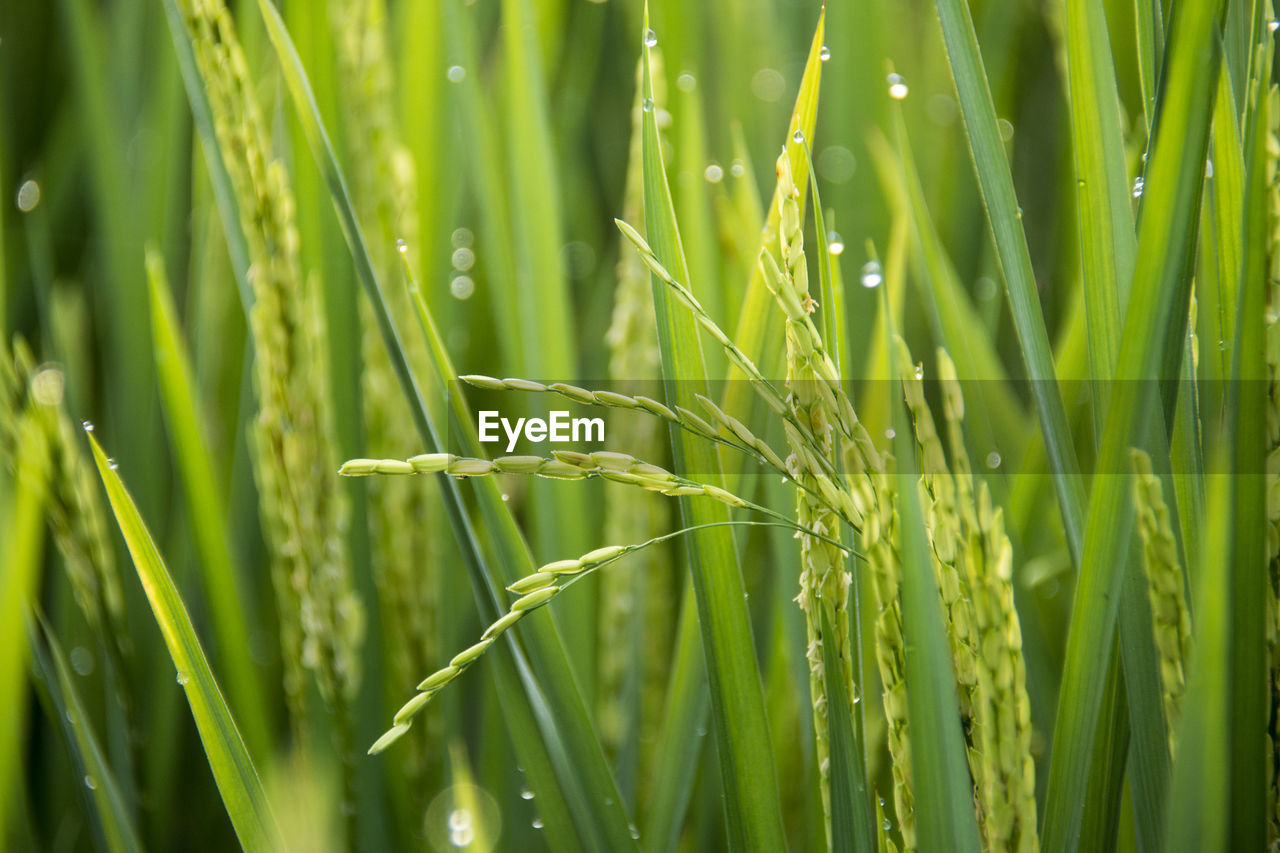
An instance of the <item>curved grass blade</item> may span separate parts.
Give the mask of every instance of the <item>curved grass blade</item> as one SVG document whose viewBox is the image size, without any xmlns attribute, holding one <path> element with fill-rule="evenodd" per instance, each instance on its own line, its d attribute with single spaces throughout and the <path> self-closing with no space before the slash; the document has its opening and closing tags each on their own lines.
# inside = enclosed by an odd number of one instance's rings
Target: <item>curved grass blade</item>
<svg viewBox="0 0 1280 853">
<path fill-rule="evenodd" d="M 1033 402 L 1040 423 L 1072 562 L 1079 566 L 1085 502 L 1082 483 L 1055 371 L 1045 323 L 1041 312 L 1028 246 L 991 94 L 968 6 L 961 0 L 935 0 L 968 141 L 1004 281 L 1014 326 L 1030 383 Z"/>
<path fill-rule="evenodd" d="M 1127 314 L 1117 361 L 1117 370 L 1099 457 L 1099 471 L 1120 472 L 1129 447 L 1140 442 L 1161 407 L 1153 380 L 1179 376 L 1190 283 L 1189 272 L 1220 52 L 1217 28 L 1220 1 L 1177 6 L 1145 188 L 1145 204 L 1130 304 L 1143 307 Z M 1044 847 L 1049 852 L 1078 849 L 1079 812 L 1089 786 L 1088 750 L 1097 725 L 1109 651 L 1129 553 L 1133 511 L 1125 476 L 1099 476 L 1090 501 L 1083 555 L 1074 598 L 1051 761 L 1050 780 L 1044 820 Z"/>
<path fill-rule="evenodd" d="M 93 457 L 140 580 L 178 674 L 220 794 L 241 846 L 248 851 L 280 851 L 285 847 L 255 767 L 211 669 L 179 593 L 128 491 L 94 436 L 89 434 Z"/>
<path fill-rule="evenodd" d="M 151 299 L 152 336 L 162 401 L 175 456 L 182 474 L 182 485 L 201 565 L 204 592 L 208 602 L 231 704 L 236 708 L 250 751 L 261 756 L 269 754 L 270 743 L 263 711 L 267 706 L 248 646 L 249 632 L 242 604 L 246 599 L 228 550 L 224 500 L 219 496 L 212 458 L 198 426 L 204 421 L 197 408 L 193 376 L 169 292 L 161 255 L 149 248 L 146 259 Z"/>
<path fill-rule="evenodd" d="M 111 853 L 142 850 L 132 819 L 116 780 L 90 724 L 90 718 L 78 695 L 67 659 L 51 628 L 43 615 L 36 611 L 36 616 L 48 648 L 47 654 L 37 641 L 34 624 L 28 620 L 28 633 L 36 666 L 42 675 L 52 704 L 52 714 L 59 723 L 78 770 L 82 773 L 89 800 L 92 804 L 92 820 L 103 845 Z"/>
<path fill-rule="evenodd" d="M 615 783 L 589 720 L 554 621 L 544 619 L 530 626 L 523 647 L 508 643 L 497 659 L 503 709 L 523 763 L 542 800 L 543 818 L 557 846 L 626 849 L 636 846 Z M 259 6 L 308 143 L 331 194 L 360 281 L 369 298 L 396 375 L 407 398 L 420 439 L 429 450 L 443 450 L 443 443 L 409 368 L 342 175 L 299 58 L 280 17 L 268 0 L 260 0 Z M 482 619 L 496 619 L 502 611 L 501 588 L 533 565 L 531 556 L 495 483 L 477 484 L 476 492 L 500 560 L 487 561 L 455 483 L 443 482 L 445 508 L 471 577 Z M 457 379 L 426 306 L 418 292 L 417 311 L 432 352 L 440 388 Z M 460 394 L 451 394 L 456 427 L 475 428 Z M 513 689 L 517 679 L 524 689 Z"/>
<path fill-rule="evenodd" d="M 700 537 L 688 549 L 711 691 L 712 718 L 721 770 L 729 845 L 733 850 L 782 850 L 786 848 L 758 665 L 755 659 L 750 618 L 734 542 L 727 531 L 719 530 Z M 690 281 L 666 177 L 654 108 L 648 44 L 643 49 L 643 175 L 646 237 L 659 261 L 681 282 Z M 695 385 L 706 386 L 707 374 L 694 317 L 670 295 L 668 285 L 656 278 L 652 282 L 658 324 L 662 367 L 669 405 L 695 406 Z M 708 472 L 712 485 L 724 485 L 716 449 L 682 432 L 673 435 L 673 447 L 678 469 Z M 684 526 L 727 520 L 726 507 L 680 502 Z M 648 31 L 647 6 L 643 30 Z"/>
</svg>

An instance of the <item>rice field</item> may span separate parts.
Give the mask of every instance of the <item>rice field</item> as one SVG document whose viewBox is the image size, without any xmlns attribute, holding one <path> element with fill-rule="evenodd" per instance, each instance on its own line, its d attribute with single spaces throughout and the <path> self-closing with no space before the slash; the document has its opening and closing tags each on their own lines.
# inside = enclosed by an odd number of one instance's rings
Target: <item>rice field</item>
<svg viewBox="0 0 1280 853">
<path fill-rule="evenodd" d="M 234 0 L 21 1 L 0 6 L 0 695 L 0 841 L 3 850 L 432 850 L 1235 851 L 1280 849 L 1280 114 L 1273 43 L 1280 24 L 1267 0 L 732 2 L 612 0 Z"/>
</svg>

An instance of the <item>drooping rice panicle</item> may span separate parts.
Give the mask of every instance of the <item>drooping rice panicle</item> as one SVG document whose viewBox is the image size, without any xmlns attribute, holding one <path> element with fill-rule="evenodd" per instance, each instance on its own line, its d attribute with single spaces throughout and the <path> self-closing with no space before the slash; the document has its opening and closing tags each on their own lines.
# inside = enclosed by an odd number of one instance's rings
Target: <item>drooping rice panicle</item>
<svg viewBox="0 0 1280 853">
<path fill-rule="evenodd" d="M 815 529 L 798 525 L 782 513 L 746 500 L 720 487 L 700 483 L 674 474 L 661 467 L 637 459 L 629 454 L 611 451 L 581 452 L 558 450 L 550 457 L 530 455 L 503 456 L 491 460 L 456 456 L 448 453 L 422 454 L 405 459 L 353 459 L 343 463 L 338 472 L 344 476 L 405 475 L 445 473 L 458 478 L 482 477 L 497 474 L 531 475 L 554 480 L 582 480 L 595 477 L 674 497 L 693 496 L 707 497 L 732 507 L 746 509 L 772 517 L 811 536 L 821 538 L 838 548 L 837 540 Z"/>
<path fill-rule="evenodd" d="M 1169 510 L 1164 499 L 1160 480 L 1153 472 L 1150 459 L 1143 451 L 1135 449 L 1131 451 L 1131 462 L 1135 473 L 1134 496 L 1139 533 L 1143 543 L 1142 556 L 1152 614 L 1154 638 L 1159 655 L 1165 714 L 1168 722 L 1171 754 L 1176 747 L 1175 736 L 1181 700 L 1185 687 L 1185 670 L 1190 654 L 1191 628 L 1183 573 L 1172 529 Z"/>
<path fill-rule="evenodd" d="M 382 752 L 407 732 L 414 718 L 428 703 L 433 696 L 453 681 L 481 657 L 497 639 L 532 611 L 549 603 L 560 591 L 589 574 L 625 556 L 703 529 L 728 526 L 780 526 L 773 522 L 726 521 L 692 526 L 652 538 L 636 544 L 602 546 L 574 559 L 564 559 L 542 565 L 534 573 L 524 576 L 508 586 L 508 591 L 518 596 L 504 615 L 494 622 L 483 632 L 479 641 L 453 657 L 448 665 L 427 676 L 418 686 L 419 693 L 402 706 L 393 719 L 393 726 L 369 748 L 370 755 Z"/>
<path fill-rule="evenodd" d="M 308 732 L 304 672 L 311 671 L 322 696 L 341 712 L 358 682 L 357 652 L 362 632 L 361 606 L 352 591 L 345 547 L 347 508 L 342 492 L 329 488 L 325 475 L 334 457 L 318 281 L 304 277 L 300 264 L 294 200 L 284 164 L 270 156 L 270 141 L 229 10 L 221 0 L 188 0 L 180 4 L 209 99 L 216 133 L 236 197 L 251 264 L 249 277 L 255 300 L 249 321 L 255 345 L 255 382 L 259 411 L 253 429 L 254 469 L 280 619 L 286 693 L 296 733 L 305 737 Z M 340 712 L 339 730 L 348 728 Z"/>
<path fill-rule="evenodd" d="M 460 380 L 476 387 L 491 390 L 513 390 L 529 392 L 552 392 L 580 404 L 632 410 L 651 414 L 707 439 L 729 446 L 755 457 L 786 476 L 787 470 L 784 462 L 767 444 L 749 431 L 739 435 L 728 430 L 719 430 L 692 412 L 682 409 L 673 410 L 655 399 L 642 395 L 631 396 L 610 391 L 592 391 L 564 383 L 545 384 L 529 380 L 514 378 L 500 379 L 476 374 L 460 375 Z"/>
<path fill-rule="evenodd" d="M 411 153 L 400 143 L 393 112 L 393 78 L 387 34 L 388 21 L 384 0 L 337 0 L 329 7 L 340 81 L 337 91 L 344 114 L 343 128 L 352 149 L 363 153 L 350 159 L 353 197 L 366 228 L 373 259 L 385 283 L 396 281 L 400 273 L 397 245 L 409 251 L 418 244 L 415 165 Z M 367 508 L 372 562 L 378 593 L 377 607 L 389 666 L 386 684 L 408 684 L 437 654 L 436 624 L 440 548 L 433 492 L 374 481 L 369 487 Z M 362 365 L 361 384 L 365 445 L 382 451 L 403 438 L 403 425 L 411 422 L 411 413 L 398 382 L 369 303 L 359 300 Z M 402 335 L 401 342 L 407 358 L 419 376 L 428 375 L 428 355 L 421 335 Z M 384 294 L 394 316 L 412 316 L 412 307 L 405 287 L 386 287 Z M 421 786 L 424 754 L 418 750 L 405 751 L 405 767 L 413 789 Z M 428 729 L 439 723 L 432 715 Z"/>
</svg>

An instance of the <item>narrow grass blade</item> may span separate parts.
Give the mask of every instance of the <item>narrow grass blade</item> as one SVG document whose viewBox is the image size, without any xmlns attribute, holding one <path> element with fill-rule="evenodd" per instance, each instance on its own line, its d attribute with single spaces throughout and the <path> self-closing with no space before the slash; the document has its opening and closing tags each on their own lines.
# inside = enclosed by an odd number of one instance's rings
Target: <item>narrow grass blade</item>
<svg viewBox="0 0 1280 853">
<path fill-rule="evenodd" d="M 207 660 L 180 595 L 128 491 L 92 433 L 88 435 L 93 455 L 110 503 L 177 672 L 177 680 L 183 687 L 213 775 L 240 844 L 248 851 L 277 851 L 285 848 L 254 765 Z"/>
<path fill-rule="evenodd" d="M 698 538 L 688 549 L 711 690 L 712 717 L 720 763 L 730 849 L 739 850 L 779 850 L 786 849 L 758 666 L 755 657 L 742 577 L 732 537 L 720 529 Z M 648 242 L 659 260 L 679 281 L 690 282 L 665 171 L 654 110 L 648 43 L 643 50 L 643 155 L 645 222 Z M 695 386 L 705 386 L 708 379 L 695 321 L 684 305 L 673 299 L 666 284 L 654 277 L 653 284 L 663 372 L 669 405 L 695 406 Z M 672 435 L 678 469 L 707 471 L 714 485 L 724 484 L 714 447 L 681 431 Z M 728 508 L 681 502 L 684 526 L 727 520 Z M 643 29 L 648 30 L 647 10 Z"/>
<path fill-rule="evenodd" d="M 111 769 L 91 725 L 91 719 L 77 692 L 69 664 L 57 639 L 43 615 L 37 611 L 36 616 L 48 648 L 47 653 L 39 645 L 33 622 L 28 620 L 28 633 L 36 666 L 43 678 L 51 700 L 51 715 L 55 715 L 74 758 L 77 769 L 82 772 L 88 800 L 92 803 L 92 820 L 103 845 L 111 853 L 124 853 L 142 850 L 130 813 Z"/>
<path fill-rule="evenodd" d="M 1031 385 L 1031 393 L 1042 432 L 1072 562 L 1079 565 L 1085 501 L 1079 471 L 1052 360 L 1052 353 L 1039 301 L 1026 237 L 991 94 L 968 6 L 961 0 L 937 0 L 936 4 L 965 129 L 995 245 L 1018 341 Z"/>
<path fill-rule="evenodd" d="M 1140 441 L 1160 405 L 1153 380 L 1178 376 L 1190 283 L 1187 274 L 1194 237 L 1220 54 L 1216 29 L 1221 3 L 1179 5 L 1176 12 L 1145 190 L 1146 197 L 1130 304 L 1144 308 L 1127 313 L 1117 364 L 1117 371 L 1099 458 L 1099 470 L 1109 473 L 1095 481 L 1085 535 L 1086 545 L 1075 592 L 1054 741 L 1044 824 L 1045 849 L 1051 853 L 1078 847 L 1079 810 L 1088 786 L 1088 748 L 1097 724 L 1109 650 L 1128 556 L 1133 515 L 1127 478 L 1110 473 L 1122 471 L 1127 448 Z M 1169 365 L 1169 352 L 1176 354 L 1177 362 Z"/>
<path fill-rule="evenodd" d="M 199 424 L 207 423 L 198 410 L 194 381 L 160 256 L 152 249 L 146 257 L 151 297 L 151 322 L 160 390 L 175 457 L 181 471 L 183 490 L 201 563 L 203 586 L 209 606 L 231 704 L 235 707 L 251 752 L 260 756 L 270 755 L 270 741 L 263 713 L 267 706 L 248 646 L 249 632 L 244 607 L 245 595 L 228 550 L 224 500 L 220 496 L 213 463 Z"/>
<path fill-rule="evenodd" d="M 1166 831 L 1167 849 L 1173 853 L 1212 853 L 1234 849 L 1228 846 L 1229 823 L 1232 814 L 1231 737 L 1231 638 L 1232 560 L 1233 500 L 1232 477 L 1218 474 L 1208 476 L 1207 526 L 1201 563 L 1206 567 L 1199 579 L 1195 596 L 1195 645 L 1192 652 L 1177 739 L 1178 752 L 1170 784 Z"/>
<path fill-rule="evenodd" d="M 823 643 L 823 664 L 829 711 L 828 721 L 831 769 L 830 773 L 832 849 L 840 851 L 875 851 L 875 828 L 864 764 L 864 746 L 860 741 L 844 679 L 843 668 L 834 643 Z M 835 637 L 836 633 L 824 610 L 820 610 L 822 617 L 822 637 Z"/>
<path fill-rule="evenodd" d="M 1123 316 L 1135 261 L 1136 241 L 1132 216 L 1119 103 L 1104 6 L 1102 0 L 1070 0 L 1066 4 L 1066 30 L 1069 102 L 1076 181 L 1076 205 L 1079 221 L 1079 239 L 1089 332 L 1090 356 L 1098 410 L 1106 402 L 1103 384 L 1113 378 Z M 1106 411 L 1095 411 L 1095 434 L 1101 433 Z"/>
<path fill-rule="evenodd" d="M 1230 607 L 1230 688 L 1229 753 L 1231 762 L 1229 820 L 1231 850 L 1259 849 L 1265 844 L 1267 775 L 1266 756 L 1260 747 L 1265 741 L 1269 709 L 1266 656 L 1266 550 L 1267 500 L 1264 476 L 1267 439 L 1267 383 L 1265 313 L 1270 243 L 1270 193 L 1268 173 L 1271 93 L 1270 80 L 1264 78 L 1252 81 L 1252 106 L 1249 112 L 1243 212 L 1242 262 L 1239 282 L 1226 434 L 1233 446 L 1234 536 L 1232 558 L 1224 564 L 1232 567 Z M 1259 50 L 1260 68 L 1271 69 L 1272 49 Z"/>
</svg>

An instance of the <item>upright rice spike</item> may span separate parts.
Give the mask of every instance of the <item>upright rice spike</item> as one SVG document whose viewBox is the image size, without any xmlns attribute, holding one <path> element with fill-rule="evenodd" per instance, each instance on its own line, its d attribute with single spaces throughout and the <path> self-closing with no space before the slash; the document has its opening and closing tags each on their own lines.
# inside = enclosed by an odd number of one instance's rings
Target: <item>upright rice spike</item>
<svg viewBox="0 0 1280 853">
<path fill-rule="evenodd" d="M 977 654 L 977 685 L 972 697 L 974 728 L 968 735 L 971 769 L 976 783 L 984 843 L 988 849 L 1034 853 L 1038 848 L 1029 698 L 1026 689 L 1026 668 L 1022 653 L 1020 624 L 1013 603 L 1011 542 L 1005 532 L 1000 509 L 993 508 L 986 483 L 974 484 L 962 434 L 963 399 L 953 363 L 945 351 L 938 349 L 937 360 L 954 469 L 955 505 L 960 524 L 956 561 L 972 602 L 973 633 L 971 643 Z"/>
<path fill-rule="evenodd" d="M 332 489 L 327 477 L 335 457 L 329 406 L 328 372 L 318 282 L 303 275 L 299 256 L 294 199 L 283 162 L 271 159 L 272 146 L 231 16 L 222 0 L 179 0 L 208 95 L 217 135 L 236 198 L 252 263 L 250 278 L 255 300 L 249 321 L 255 343 L 255 384 L 260 408 L 253 429 L 254 468 L 280 618 L 286 696 L 296 731 L 307 737 L 306 671 L 312 673 L 322 696 L 339 710 L 339 729 L 345 729 L 345 703 L 357 686 L 362 621 L 360 604 L 354 595 L 344 542 L 348 510 L 344 491 Z"/>
</svg>

